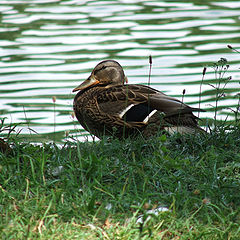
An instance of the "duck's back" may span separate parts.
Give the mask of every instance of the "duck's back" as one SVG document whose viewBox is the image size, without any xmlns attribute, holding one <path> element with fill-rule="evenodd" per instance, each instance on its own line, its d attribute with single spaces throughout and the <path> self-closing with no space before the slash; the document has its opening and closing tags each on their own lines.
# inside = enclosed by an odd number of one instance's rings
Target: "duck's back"
<svg viewBox="0 0 240 240">
<path fill-rule="evenodd" d="M 117 86 L 104 87 L 92 87 L 78 93 L 74 100 L 74 109 L 77 119 L 84 128 L 84 129 L 101 138 L 104 135 L 114 135 L 118 137 L 127 136 L 141 132 L 145 135 L 153 135 L 155 130 L 164 129 L 170 132 L 178 131 L 182 133 L 185 132 L 190 133 L 194 130 L 199 129 L 197 122 L 197 118 L 193 115 L 192 111 L 196 111 L 200 109 L 192 108 L 178 100 L 168 96 L 163 93 L 149 87 L 141 85 L 115 85 Z"/>
</svg>

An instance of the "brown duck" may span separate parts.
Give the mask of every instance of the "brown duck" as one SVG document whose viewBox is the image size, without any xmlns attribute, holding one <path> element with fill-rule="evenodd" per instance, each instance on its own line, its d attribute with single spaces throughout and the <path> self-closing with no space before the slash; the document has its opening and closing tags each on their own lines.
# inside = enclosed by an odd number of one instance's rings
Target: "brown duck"
<svg viewBox="0 0 240 240">
<path fill-rule="evenodd" d="M 141 134 L 145 137 L 156 135 L 159 130 L 163 130 L 172 133 L 176 132 L 183 133 L 192 134 L 196 132 L 205 132 L 199 127 L 197 122 L 198 118 L 191 112 L 198 111 L 205 111 L 200 109 L 191 107 L 178 100 L 150 87 L 137 84 L 125 84 L 127 79 L 120 64 L 113 60 L 107 60 L 99 63 L 93 70 L 90 76 L 82 83 L 77 87 L 73 89 L 73 92 L 79 91 L 75 97 L 73 106 L 76 117 L 85 130 L 100 138 L 107 136 L 114 136 L 120 138 Z"/>
</svg>

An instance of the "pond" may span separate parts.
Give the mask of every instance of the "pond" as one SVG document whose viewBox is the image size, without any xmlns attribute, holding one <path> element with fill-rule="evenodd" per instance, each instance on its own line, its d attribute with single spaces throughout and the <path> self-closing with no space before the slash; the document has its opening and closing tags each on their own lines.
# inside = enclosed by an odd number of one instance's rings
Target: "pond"
<svg viewBox="0 0 240 240">
<path fill-rule="evenodd" d="M 194 0 L 188 1 L 110 0 L 94 1 L 88 0 L 0 0 L 1 21 L 0 30 L 0 110 L 1 118 L 5 118 L 4 124 L 17 124 L 17 131 L 21 131 L 22 136 L 46 140 L 64 140 L 67 131 L 71 136 L 84 140 L 86 134 L 73 116 L 72 103 L 74 95 L 71 90 L 88 77 L 94 66 L 102 60 L 109 59 L 117 60 L 123 67 L 130 83 L 136 83 L 147 84 L 149 73 L 149 54 L 153 59 L 151 74 L 151 86 L 169 95 L 183 99 L 182 93 L 185 88 L 184 102 L 198 108 L 200 86 L 202 81 L 201 92 L 201 108 L 206 109 L 207 113 L 201 113 L 200 117 L 204 119 L 214 117 L 215 95 L 214 89 L 216 76 L 213 64 L 221 58 L 226 58 L 230 66 L 224 76 L 232 78 L 225 87 L 225 95 L 220 98 L 218 103 L 219 107 L 217 118 L 222 119 L 234 117 L 231 109 L 235 109 L 238 103 L 237 94 L 240 88 L 240 54 L 228 49 L 227 44 L 240 50 L 240 4 L 239 0 L 229 1 L 202 1 Z M 208 67 L 205 76 L 201 75 L 204 67 Z"/>
</svg>

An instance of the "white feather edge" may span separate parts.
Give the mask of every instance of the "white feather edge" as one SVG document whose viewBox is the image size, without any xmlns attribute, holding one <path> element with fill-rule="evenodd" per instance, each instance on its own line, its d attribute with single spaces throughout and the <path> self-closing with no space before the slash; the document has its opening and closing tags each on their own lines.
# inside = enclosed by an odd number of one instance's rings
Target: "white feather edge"
<svg viewBox="0 0 240 240">
<path fill-rule="evenodd" d="M 122 111 L 119 115 L 120 118 L 122 118 L 127 111 L 131 109 L 134 105 L 135 104 L 130 104 L 129 106 Z"/>
<path fill-rule="evenodd" d="M 136 106 L 133 104 L 131 104 L 123 110 L 119 115 L 120 119 L 121 118 L 125 115 L 126 112 L 130 110 L 133 106 Z M 152 115 L 157 112 L 156 108 L 155 110 L 151 111 L 149 115 L 143 120 L 143 123 L 147 123 Z"/>
<path fill-rule="evenodd" d="M 156 108 L 155 110 L 151 111 L 149 115 L 142 121 L 145 123 L 147 123 L 153 114 L 157 112 Z"/>
</svg>

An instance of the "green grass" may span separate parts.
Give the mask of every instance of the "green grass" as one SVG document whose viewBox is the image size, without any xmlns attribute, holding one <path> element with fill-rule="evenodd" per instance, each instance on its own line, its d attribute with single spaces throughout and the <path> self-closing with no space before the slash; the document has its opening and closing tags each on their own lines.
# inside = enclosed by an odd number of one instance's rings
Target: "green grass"
<svg viewBox="0 0 240 240">
<path fill-rule="evenodd" d="M 119 140 L 110 138 L 95 142 L 79 142 L 69 136 L 69 140 L 63 145 L 57 145 L 53 143 L 35 145 L 31 143 L 23 143 L 23 135 L 13 133 L 16 126 L 5 126 L 3 118 L 0 125 L 0 133 L 7 131 L 6 139 L 11 146 L 11 150 L 0 140 L 0 148 L 8 151 L 0 154 L 0 239 L 134 239 L 205 239 L 209 240 L 224 239 L 240 240 L 240 132 L 239 109 L 240 99 L 238 94 L 236 99 L 237 103 L 232 109 L 233 121 L 218 121 L 216 117 L 219 109 L 218 102 L 225 96 L 226 84 L 232 79 L 223 77 L 228 67 L 226 59 L 222 59 L 215 64 L 216 84 L 211 86 L 216 93 L 215 119 L 205 119 L 204 125 L 209 126 L 209 134 L 204 134 L 189 136 L 181 136 L 177 134 L 170 136 L 160 134 L 152 139 L 144 140 L 144 138 Z M 149 210 L 157 209 L 165 206 L 170 210 L 157 214 L 150 214 Z M 48 138 L 55 140 L 61 133 L 55 133 Z M 140 216 L 143 222 L 138 223 Z"/>
<path fill-rule="evenodd" d="M 240 233 L 240 127 L 236 125 L 232 131 L 227 131 L 221 127 L 221 131 L 206 135 L 180 137 L 176 135 L 172 136 L 160 136 L 149 140 L 139 139 L 133 141 L 129 139 L 122 141 L 113 139 L 96 142 L 80 142 L 66 143 L 63 147 L 52 144 L 34 145 L 15 142 L 12 153 L 0 154 L 0 239 L 7 239 L 235 239 L 239 239 Z M 156 208 L 160 206 L 168 207 L 170 211 L 163 212 L 147 220 L 147 210 Z M 142 224 L 136 223 L 137 219 L 142 213 L 145 220 Z"/>
</svg>

